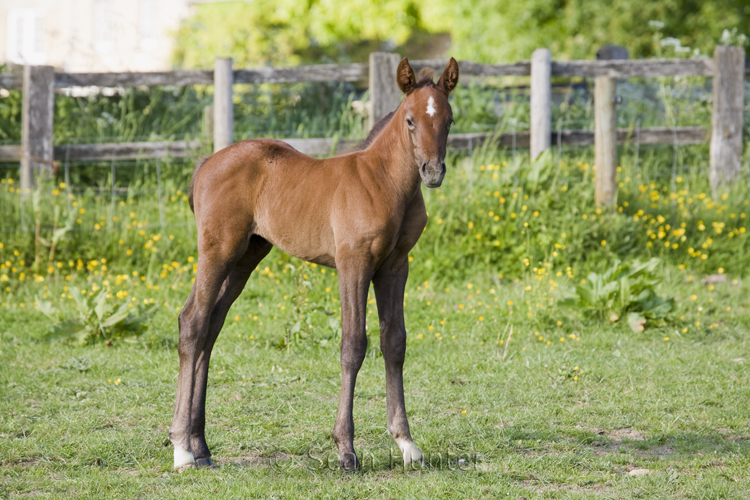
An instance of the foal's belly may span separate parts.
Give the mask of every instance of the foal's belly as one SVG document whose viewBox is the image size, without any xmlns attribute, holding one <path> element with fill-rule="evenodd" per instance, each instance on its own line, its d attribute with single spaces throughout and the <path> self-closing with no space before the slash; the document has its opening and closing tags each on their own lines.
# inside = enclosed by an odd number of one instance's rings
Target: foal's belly
<svg viewBox="0 0 750 500">
<path fill-rule="evenodd" d="M 256 228 L 255 233 L 267 240 L 286 253 L 302 260 L 329 267 L 335 268 L 335 244 L 332 231 L 328 228 L 316 226 L 309 221 L 302 219 L 296 224 L 285 224 L 273 221 L 266 221 L 262 220 L 256 221 Z"/>
<path fill-rule="evenodd" d="M 288 254 L 306 261 L 329 267 L 336 268 L 337 247 L 333 228 L 326 224 L 321 225 L 302 217 L 295 224 L 283 223 L 285 221 L 260 219 L 256 221 L 254 232 Z M 349 249 L 355 248 L 363 250 L 373 265 L 377 265 L 391 253 L 399 240 L 397 228 L 400 226 L 395 224 L 390 227 L 386 224 L 381 227 L 377 226 L 366 232 L 360 233 L 353 228 L 348 228 L 337 233 L 340 244 Z"/>
<path fill-rule="evenodd" d="M 280 245 L 275 245 L 277 246 L 286 253 L 305 261 L 314 263 L 332 268 L 336 268 L 335 257 L 335 253 L 331 251 L 325 251 L 321 252 L 321 249 L 317 249 L 312 247 L 306 247 L 295 246 L 291 248 Z"/>
</svg>

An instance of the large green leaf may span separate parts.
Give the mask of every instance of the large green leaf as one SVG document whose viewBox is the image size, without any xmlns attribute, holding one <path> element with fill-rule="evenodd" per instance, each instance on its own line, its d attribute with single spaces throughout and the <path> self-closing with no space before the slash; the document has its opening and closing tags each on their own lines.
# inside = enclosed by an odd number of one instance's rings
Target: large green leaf
<svg viewBox="0 0 750 500">
<path fill-rule="evenodd" d="M 76 319 L 71 319 L 60 322 L 56 324 L 44 335 L 49 339 L 69 338 L 70 336 L 78 333 L 87 328 L 83 323 Z"/>
<path fill-rule="evenodd" d="M 106 289 L 102 289 L 99 293 L 94 300 L 94 312 L 96 316 L 100 323 L 104 317 L 107 313 L 108 307 L 106 300 Z"/>
</svg>

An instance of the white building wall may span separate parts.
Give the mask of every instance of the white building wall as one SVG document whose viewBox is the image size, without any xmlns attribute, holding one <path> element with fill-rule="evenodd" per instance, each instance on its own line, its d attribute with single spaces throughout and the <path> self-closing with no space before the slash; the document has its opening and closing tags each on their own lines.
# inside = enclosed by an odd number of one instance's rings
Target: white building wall
<svg viewBox="0 0 750 500">
<path fill-rule="evenodd" d="M 196 1 L 184 0 L 0 0 L 0 61 L 4 62 L 53 65 L 58 70 L 70 72 L 165 71 L 171 69 L 170 61 L 173 48 L 172 33 L 178 29 L 181 21 L 191 13 L 191 6 Z"/>
</svg>

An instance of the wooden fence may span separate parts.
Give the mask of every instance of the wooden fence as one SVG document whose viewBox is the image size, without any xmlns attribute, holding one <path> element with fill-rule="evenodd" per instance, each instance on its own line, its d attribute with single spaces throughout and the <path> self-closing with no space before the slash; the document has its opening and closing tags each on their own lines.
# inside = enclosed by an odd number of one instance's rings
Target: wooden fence
<svg viewBox="0 0 750 500">
<path fill-rule="evenodd" d="M 554 145 L 596 145 L 596 199 L 600 206 L 611 206 L 615 199 L 616 146 L 627 141 L 632 131 L 616 128 L 616 79 L 636 77 L 697 76 L 713 77 L 713 109 L 710 139 L 710 178 L 713 186 L 730 181 L 738 175 L 741 163 L 745 72 L 749 70 L 742 47 L 716 47 L 714 59 L 661 59 L 639 60 L 552 61 L 549 49 L 537 49 L 530 61 L 507 64 L 481 64 L 465 61 L 459 63 L 461 75 L 478 77 L 531 76 L 531 114 L 529 131 L 506 133 L 458 133 L 449 135 L 449 147 L 471 150 L 491 140 L 494 147 L 529 147 L 532 159 Z M 241 84 L 344 81 L 351 82 L 369 81 L 371 103 L 370 126 L 399 105 L 401 95 L 395 83 L 395 72 L 400 56 L 392 53 L 371 53 L 368 64 L 325 65 L 233 69 L 231 59 L 216 59 L 214 71 L 186 71 L 138 73 L 57 73 L 49 66 L 25 66 L 22 73 L 0 74 L 0 88 L 23 89 L 22 142 L 20 146 L 0 146 L 0 162 L 21 162 L 21 191 L 33 187 L 35 174 L 59 161 L 144 159 L 194 156 L 202 146 L 201 141 L 150 142 L 54 146 L 52 132 L 55 89 L 84 86 L 117 87 L 214 84 L 213 127 L 213 145 L 215 152 L 233 143 L 233 117 L 232 84 Z M 555 78 L 595 77 L 595 130 L 551 130 L 551 80 Z M 638 130 L 640 144 L 697 144 L 709 141 L 709 131 L 703 127 L 652 127 Z M 307 154 L 324 155 L 351 147 L 353 140 L 317 139 L 287 139 L 292 146 Z M 446 60 L 411 61 L 415 71 L 427 66 L 443 69 Z"/>
</svg>

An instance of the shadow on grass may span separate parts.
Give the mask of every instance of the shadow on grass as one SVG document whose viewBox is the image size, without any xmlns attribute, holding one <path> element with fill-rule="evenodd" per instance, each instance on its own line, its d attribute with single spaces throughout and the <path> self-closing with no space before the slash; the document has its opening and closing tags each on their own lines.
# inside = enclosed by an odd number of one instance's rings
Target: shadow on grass
<svg viewBox="0 0 750 500">
<path fill-rule="evenodd" d="M 505 429 L 493 452 L 444 452 L 424 450 L 425 462 L 423 466 L 415 465 L 404 466 L 400 452 L 396 449 L 366 449 L 357 451 L 360 464 L 357 473 L 408 472 L 419 470 L 430 472 L 466 472 L 481 469 L 481 465 L 511 454 L 547 456 L 589 451 L 599 456 L 611 454 L 633 455 L 643 459 L 655 459 L 666 458 L 675 459 L 709 457 L 713 459 L 730 457 L 750 457 L 750 439 L 746 436 L 719 432 L 679 432 L 657 435 L 647 438 L 640 432 L 631 428 L 608 431 L 581 429 L 567 435 L 544 429 L 533 430 L 509 427 Z M 224 466 L 245 467 L 266 467 L 270 468 L 306 470 L 311 473 L 342 473 L 335 450 L 291 454 L 278 451 L 237 457 L 218 458 L 217 463 Z M 525 474 L 514 479 L 528 479 Z"/>
<path fill-rule="evenodd" d="M 750 437 L 732 433 L 728 430 L 720 429 L 713 430 L 709 429 L 702 432 L 677 432 L 647 436 L 633 428 L 611 430 L 578 428 L 568 433 L 561 433 L 549 428 L 530 428 L 526 426 L 511 426 L 503 429 L 496 447 L 499 453 L 509 450 L 532 455 L 569 451 L 573 451 L 582 447 L 598 453 L 632 453 L 640 456 L 691 455 L 736 455 L 750 457 Z"/>
<path fill-rule="evenodd" d="M 693 432 L 676 432 L 656 435 L 648 437 L 633 429 L 620 429 L 612 431 L 585 431 L 578 433 L 575 437 L 575 441 L 580 444 L 595 449 L 598 453 L 619 452 L 630 452 L 639 455 L 652 455 L 656 456 L 689 454 L 694 455 L 699 454 L 724 455 L 733 454 L 743 456 L 750 456 L 750 439 L 746 436 L 709 430 L 703 433 Z"/>
</svg>

